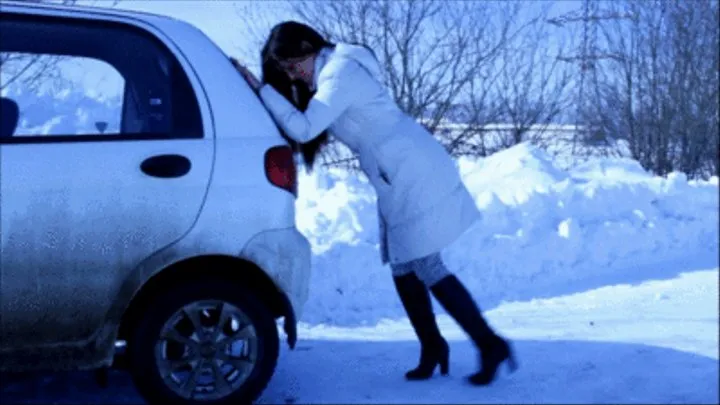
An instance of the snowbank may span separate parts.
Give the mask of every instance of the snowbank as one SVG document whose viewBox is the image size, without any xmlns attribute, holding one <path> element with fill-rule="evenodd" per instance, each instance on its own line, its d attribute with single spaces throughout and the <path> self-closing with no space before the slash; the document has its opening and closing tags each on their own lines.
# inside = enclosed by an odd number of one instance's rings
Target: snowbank
<svg viewBox="0 0 720 405">
<path fill-rule="evenodd" d="M 457 164 L 484 218 L 444 253 L 447 264 L 468 286 L 485 310 L 504 301 L 534 298 L 552 290 L 574 285 L 588 278 L 609 277 L 659 266 L 668 261 L 682 261 L 693 257 L 718 258 L 718 178 L 703 182 L 690 181 L 679 172 L 665 178 L 650 176 L 633 160 L 622 158 L 592 160 L 569 171 L 561 170 L 545 152 L 528 144 L 522 144 L 480 160 L 461 160 Z M 389 269 L 379 261 L 375 194 L 365 179 L 339 170 L 321 170 L 311 175 L 303 175 L 300 180 L 300 197 L 297 204 L 298 226 L 311 242 L 315 254 L 310 296 L 302 322 L 341 325 L 375 324 L 383 319 L 404 316 L 392 283 Z"/>
</svg>

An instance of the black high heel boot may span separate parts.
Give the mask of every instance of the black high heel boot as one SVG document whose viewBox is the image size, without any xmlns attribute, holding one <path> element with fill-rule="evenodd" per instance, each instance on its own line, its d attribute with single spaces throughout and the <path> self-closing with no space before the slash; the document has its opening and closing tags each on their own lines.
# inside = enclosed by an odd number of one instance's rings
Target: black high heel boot
<svg viewBox="0 0 720 405">
<path fill-rule="evenodd" d="M 471 295 L 455 275 L 449 275 L 438 282 L 429 289 L 445 309 L 448 314 L 453 317 L 456 321 L 469 336 L 480 351 L 481 370 L 473 375 L 468 376 L 468 381 L 474 385 L 488 385 L 494 381 L 498 368 L 503 362 L 507 361 L 511 372 L 517 370 L 517 363 L 510 345 L 507 341 L 497 335 L 486 322 Z"/>
<path fill-rule="evenodd" d="M 441 375 L 449 375 L 449 346 L 441 334 L 436 322 L 428 289 L 413 272 L 402 276 L 394 277 L 395 286 L 404 308 L 421 344 L 421 354 L 419 364 L 416 368 L 408 371 L 405 375 L 407 380 L 427 380 L 434 374 L 435 368 L 439 366 Z"/>
<path fill-rule="evenodd" d="M 444 339 L 433 347 L 425 345 L 421 348 L 421 355 L 419 365 L 405 374 L 406 380 L 427 380 L 433 376 L 435 368 L 439 366 L 441 375 L 446 376 L 449 374 L 449 348 Z"/>
<path fill-rule="evenodd" d="M 470 383 L 474 385 L 489 385 L 494 381 L 498 368 L 503 362 L 507 361 L 509 371 L 514 372 L 518 367 L 510 344 L 505 340 L 496 335 L 481 348 L 481 354 L 480 358 L 481 366 L 481 371 L 471 375 L 467 378 Z"/>
</svg>

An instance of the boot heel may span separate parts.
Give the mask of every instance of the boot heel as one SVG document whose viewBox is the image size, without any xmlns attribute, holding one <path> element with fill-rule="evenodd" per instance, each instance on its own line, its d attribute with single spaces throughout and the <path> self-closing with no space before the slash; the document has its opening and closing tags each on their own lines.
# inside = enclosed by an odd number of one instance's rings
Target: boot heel
<svg viewBox="0 0 720 405">
<path fill-rule="evenodd" d="M 505 343 L 506 345 L 507 355 L 506 359 L 508 371 L 510 373 L 514 373 L 518 368 L 518 363 L 516 359 L 514 351 L 511 344 L 510 343 L 506 341 Z"/>
<path fill-rule="evenodd" d="M 449 354 L 446 353 L 444 357 L 442 357 L 439 361 L 440 371 L 441 375 L 445 376 L 449 375 Z"/>
<path fill-rule="evenodd" d="M 518 364 L 513 354 L 510 354 L 506 360 L 507 364 L 508 372 L 510 373 L 514 373 L 518 368 Z"/>
<path fill-rule="evenodd" d="M 425 363 L 421 362 L 419 366 L 416 368 L 407 372 L 405 375 L 406 379 L 410 381 L 415 381 L 426 380 L 430 379 L 433 375 L 436 368 L 439 364 L 442 371 L 442 360 L 436 360 L 431 363 L 427 362 Z"/>
</svg>

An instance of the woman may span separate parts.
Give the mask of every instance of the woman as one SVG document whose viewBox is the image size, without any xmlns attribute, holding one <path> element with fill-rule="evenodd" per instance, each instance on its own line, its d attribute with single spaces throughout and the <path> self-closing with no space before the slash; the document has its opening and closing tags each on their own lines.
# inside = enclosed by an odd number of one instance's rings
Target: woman
<svg viewBox="0 0 720 405">
<path fill-rule="evenodd" d="M 441 257 L 442 250 L 458 238 L 479 218 L 480 213 L 462 181 L 451 157 L 430 133 L 398 107 L 383 84 L 381 68 L 372 51 L 362 46 L 341 43 L 331 44 L 309 26 L 295 22 L 285 22 L 274 27 L 262 51 L 264 85 L 244 66 L 237 67 L 251 86 L 255 89 L 285 135 L 301 145 L 327 137 L 327 131 L 357 154 L 362 169 L 377 192 L 383 263 L 390 263 L 396 289 L 421 345 L 420 365 L 405 374 L 408 380 L 430 379 L 438 365 L 443 376 L 449 373 L 449 349 L 437 326 L 428 289 L 471 338 L 480 351 L 481 370 L 467 378 L 474 385 L 486 385 L 493 382 L 498 366 L 507 360 L 512 371 L 516 367 L 510 345 L 490 328 L 465 286 L 445 267 Z M 268 72 L 281 71 L 286 76 L 272 80 Z M 313 150 L 305 158 L 314 157 Z"/>
</svg>

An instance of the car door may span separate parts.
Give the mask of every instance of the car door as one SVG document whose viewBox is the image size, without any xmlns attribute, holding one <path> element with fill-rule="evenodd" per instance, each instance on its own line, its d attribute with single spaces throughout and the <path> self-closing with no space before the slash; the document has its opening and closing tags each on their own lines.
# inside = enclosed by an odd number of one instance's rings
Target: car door
<svg viewBox="0 0 720 405">
<path fill-rule="evenodd" d="M 98 330 L 121 284 L 132 269 L 149 256 L 182 237 L 191 228 L 201 208 L 209 182 L 213 156 L 212 129 L 202 115 L 204 110 L 195 79 L 189 76 L 171 49 L 156 37 L 120 19 L 113 23 L 75 16 L 31 16 L 4 12 L 0 24 L 3 34 L 0 49 L 2 60 L 3 105 L 18 108 L 2 108 L 4 134 L 0 134 L 0 343 L 5 349 L 79 341 L 89 338 Z"/>
</svg>

